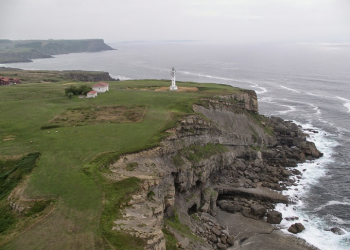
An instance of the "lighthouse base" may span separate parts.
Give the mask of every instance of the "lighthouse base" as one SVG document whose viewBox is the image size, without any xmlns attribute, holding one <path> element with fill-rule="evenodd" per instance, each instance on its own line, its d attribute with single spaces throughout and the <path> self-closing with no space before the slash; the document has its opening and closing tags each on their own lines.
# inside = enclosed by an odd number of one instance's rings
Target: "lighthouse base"
<svg viewBox="0 0 350 250">
<path fill-rule="evenodd" d="M 176 91 L 178 89 L 176 85 L 174 86 L 170 86 L 170 91 Z"/>
</svg>

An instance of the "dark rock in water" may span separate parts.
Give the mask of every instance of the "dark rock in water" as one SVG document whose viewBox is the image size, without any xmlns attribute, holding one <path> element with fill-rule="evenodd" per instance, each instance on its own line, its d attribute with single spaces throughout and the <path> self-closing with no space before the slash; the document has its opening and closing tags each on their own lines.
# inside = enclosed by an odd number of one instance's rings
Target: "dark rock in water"
<svg viewBox="0 0 350 250">
<path fill-rule="evenodd" d="M 251 206 L 251 210 L 252 214 L 260 218 L 263 217 L 266 213 L 266 208 L 263 206 L 259 204 L 255 204 Z"/>
<path fill-rule="evenodd" d="M 285 220 L 290 221 L 299 220 L 299 217 L 293 216 L 291 217 L 286 217 Z"/>
<path fill-rule="evenodd" d="M 295 169 L 293 169 L 292 172 L 294 175 L 301 175 L 302 174 L 299 170 Z M 304 171 L 307 169 L 303 170 Z"/>
<path fill-rule="evenodd" d="M 277 211 L 270 211 L 268 212 L 267 213 L 267 222 L 271 224 L 280 224 L 282 220 L 282 213 L 281 213 Z"/>
<path fill-rule="evenodd" d="M 291 225 L 288 230 L 290 232 L 294 234 L 296 234 L 301 232 L 306 229 L 305 228 L 301 223 L 296 223 L 292 225 Z"/>
<path fill-rule="evenodd" d="M 340 235 L 344 235 L 345 233 L 346 232 L 342 229 L 337 227 L 334 227 L 329 230 L 335 234 Z"/>
<path fill-rule="evenodd" d="M 288 170 L 282 170 L 282 175 L 287 176 L 291 176 L 292 174 L 292 172 Z"/>
</svg>

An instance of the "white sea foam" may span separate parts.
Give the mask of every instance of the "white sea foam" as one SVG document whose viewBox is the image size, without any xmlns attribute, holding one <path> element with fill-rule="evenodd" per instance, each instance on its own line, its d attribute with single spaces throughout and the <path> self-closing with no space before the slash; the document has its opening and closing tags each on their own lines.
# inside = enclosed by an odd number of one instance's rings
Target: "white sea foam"
<svg viewBox="0 0 350 250">
<path fill-rule="evenodd" d="M 262 87 L 255 83 L 253 83 L 250 87 L 256 88 L 261 90 L 260 91 L 256 91 L 257 94 L 261 94 L 260 95 L 265 93 L 268 92 L 266 88 Z M 253 82 L 249 82 L 248 81 L 246 82 L 251 83 Z"/>
<path fill-rule="evenodd" d="M 110 74 L 110 76 L 114 79 L 118 79 L 123 81 L 124 80 L 129 80 L 132 79 L 124 76 L 118 75 L 114 75 Z"/>
<path fill-rule="evenodd" d="M 286 107 L 289 109 L 287 110 L 279 111 L 276 113 L 281 114 L 285 114 L 296 111 L 296 108 L 294 106 L 288 105 L 281 105 L 279 106 Z"/>
<path fill-rule="evenodd" d="M 325 216 L 327 217 L 326 218 L 333 222 L 334 223 L 341 225 L 346 224 L 350 224 L 350 220 L 344 220 L 336 216 L 329 214 Z M 344 228 L 343 230 L 345 230 Z"/>
<path fill-rule="evenodd" d="M 283 192 L 283 194 L 288 195 L 295 202 L 291 205 L 278 204 L 275 209 L 282 212 L 284 218 L 289 217 L 298 217 L 298 221 L 291 221 L 283 220 L 281 224 L 284 232 L 288 234 L 287 230 L 292 223 L 300 222 L 305 226 L 306 230 L 297 235 L 311 244 L 323 250 L 344 250 L 349 248 L 347 248 L 350 238 L 350 233 L 345 231 L 347 233 L 343 235 L 336 235 L 329 231 L 325 231 L 327 226 L 324 220 L 313 215 L 305 213 L 303 210 L 303 197 L 307 196 L 311 186 L 317 184 L 320 178 L 326 176 L 326 171 L 324 166 L 333 162 L 332 155 L 334 153 L 334 149 L 338 144 L 336 141 L 332 140 L 330 134 L 326 135 L 326 132 L 314 127 L 310 124 L 303 124 L 302 127 L 308 131 L 316 130 L 320 133 L 309 133 L 310 137 L 309 140 L 314 142 L 319 150 L 324 153 L 323 157 L 313 161 L 309 161 L 298 165 L 297 169 L 303 173 L 303 178 L 299 180 L 299 185 Z M 331 221 L 338 224 L 345 224 L 348 222 L 334 216 Z M 324 205 L 324 206 L 340 204 L 336 201 L 331 201 Z M 347 199 L 340 203 L 343 204 L 350 205 Z"/>
<path fill-rule="evenodd" d="M 263 97 L 259 99 L 259 102 L 264 102 L 273 104 L 277 104 L 274 100 L 273 102 L 273 98 L 269 96 L 267 97 Z"/>
<path fill-rule="evenodd" d="M 320 95 L 309 92 L 308 92 L 305 94 L 312 96 L 319 97 L 323 97 L 323 95 Z"/>
<path fill-rule="evenodd" d="M 347 108 L 348 109 L 347 113 L 350 113 L 350 100 L 348 99 L 337 96 L 337 98 L 343 101 L 344 101 L 344 102 L 343 106 Z"/>
<path fill-rule="evenodd" d="M 178 73 L 180 73 L 190 75 L 202 77 L 214 79 L 229 81 L 235 81 L 234 79 L 228 78 L 217 76 L 208 75 L 199 73 L 184 71 L 178 71 Z"/>
<path fill-rule="evenodd" d="M 289 91 L 296 93 L 302 93 L 300 91 L 290 88 L 289 88 L 285 86 L 283 86 L 281 85 L 280 87 Z"/>
<path fill-rule="evenodd" d="M 312 117 L 316 115 L 320 120 L 321 113 L 322 113 L 319 107 L 312 103 L 306 102 L 302 102 L 283 98 L 264 97 L 259 99 L 259 102 L 263 102 L 272 104 L 276 105 L 280 107 L 286 107 L 289 109 L 280 111 L 275 111 L 277 115 L 278 114 L 282 115 L 299 110 L 301 110 L 297 108 L 299 106 L 307 106 L 311 108 L 314 112 L 308 112 L 307 116 L 308 116 Z M 292 105 L 282 104 L 280 103 L 292 103 L 297 105 Z M 302 107 L 302 110 L 307 110 L 303 107 Z"/>
<path fill-rule="evenodd" d="M 328 201 L 327 203 L 319 207 L 314 209 L 314 211 L 319 211 L 328 206 L 339 205 L 345 205 L 350 206 L 350 202 L 344 201 Z"/>
</svg>

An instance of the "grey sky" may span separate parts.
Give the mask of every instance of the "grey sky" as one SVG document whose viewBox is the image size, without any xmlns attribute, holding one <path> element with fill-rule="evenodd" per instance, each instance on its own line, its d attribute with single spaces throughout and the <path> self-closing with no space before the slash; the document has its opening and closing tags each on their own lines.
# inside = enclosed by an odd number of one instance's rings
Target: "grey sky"
<svg viewBox="0 0 350 250">
<path fill-rule="evenodd" d="M 202 40 L 228 42 L 341 42 L 350 41 L 350 0 L 345 0 L 0 0 L 1 19 L 0 24 L 0 39 L 68 39 L 91 38 L 104 38 L 107 42 L 141 40 Z"/>
</svg>

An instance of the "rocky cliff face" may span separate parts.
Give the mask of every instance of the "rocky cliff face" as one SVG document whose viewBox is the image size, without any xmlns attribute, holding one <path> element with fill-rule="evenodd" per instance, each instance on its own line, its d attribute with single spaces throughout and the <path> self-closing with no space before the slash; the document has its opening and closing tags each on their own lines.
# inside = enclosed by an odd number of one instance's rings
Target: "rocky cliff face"
<svg viewBox="0 0 350 250">
<path fill-rule="evenodd" d="M 287 170 L 285 166 L 294 166 L 299 162 L 322 156 L 314 144 L 306 141 L 306 137 L 296 125 L 291 122 L 286 122 L 278 118 L 268 118 L 258 115 L 258 106 L 255 91 L 202 100 L 202 104 L 193 107 L 198 114 L 186 117 L 177 128 L 169 130 L 169 137 L 163 141 L 160 147 L 134 154 L 124 155 L 110 168 L 112 173 L 105 176 L 116 180 L 134 176 L 143 180 L 142 191 L 134 195 L 129 203 L 123 209 L 123 219 L 115 221 L 114 228 L 148 240 L 146 249 L 165 250 L 165 242 L 162 228 L 164 227 L 173 234 L 179 242 L 178 247 L 184 249 L 225 249 L 239 240 L 234 238 L 226 228 L 218 223 L 214 217 L 219 209 L 233 213 L 240 213 L 249 218 L 257 219 L 266 215 L 267 209 L 273 209 L 275 202 L 289 202 L 288 198 L 275 191 L 284 189 L 294 182 L 289 177 L 300 173 Z M 169 223 L 167 218 L 182 225 L 186 229 L 180 230 Z M 126 168 L 129 163 L 137 163 L 135 168 L 131 171 Z"/>
<path fill-rule="evenodd" d="M 111 77 L 108 72 L 101 72 L 97 71 L 93 72 L 81 71 L 61 71 L 62 77 L 66 79 L 78 81 L 90 82 L 105 81 L 113 81 L 116 79 L 111 78 Z"/>
</svg>

